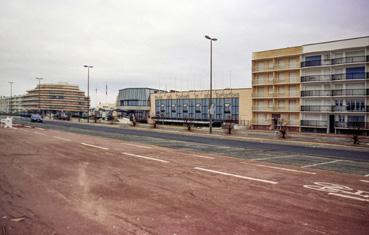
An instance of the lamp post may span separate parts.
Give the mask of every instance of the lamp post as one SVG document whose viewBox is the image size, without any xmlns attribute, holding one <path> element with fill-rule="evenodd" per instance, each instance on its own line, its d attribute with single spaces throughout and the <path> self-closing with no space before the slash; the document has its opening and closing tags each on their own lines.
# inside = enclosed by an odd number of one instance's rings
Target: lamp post
<svg viewBox="0 0 369 235">
<path fill-rule="evenodd" d="M 85 69 L 86 67 L 88 71 L 88 74 L 87 79 L 88 77 L 87 84 L 87 89 L 88 105 L 87 120 L 88 124 L 89 122 L 89 115 L 90 103 L 89 88 L 89 80 L 90 68 L 93 68 L 93 66 L 89 65 L 84 65 Z"/>
<path fill-rule="evenodd" d="M 210 40 L 210 90 L 209 107 L 209 132 L 211 135 L 212 131 L 212 117 L 213 113 L 212 106 L 212 43 L 213 41 L 217 41 L 217 38 L 213 38 L 207 35 L 205 35 L 205 38 L 209 40 Z"/>
<path fill-rule="evenodd" d="M 41 98 L 40 88 L 41 80 L 42 80 L 44 79 L 40 77 L 36 77 L 36 78 L 39 82 L 38 89 L 38 94 L 39 92 L 38 97 L 38 107 L 39 113 L 41 116 L 41 101 L 40 96 Z"/>
<path fill-rule="evenodd" d="M 14 82 L 10 81 L 12 82 L 9 82 L 10 86 L 10 106 L 9 104 L 10 110 L 10 116 L 12 113 L 12 86 Z"/>
</svg>

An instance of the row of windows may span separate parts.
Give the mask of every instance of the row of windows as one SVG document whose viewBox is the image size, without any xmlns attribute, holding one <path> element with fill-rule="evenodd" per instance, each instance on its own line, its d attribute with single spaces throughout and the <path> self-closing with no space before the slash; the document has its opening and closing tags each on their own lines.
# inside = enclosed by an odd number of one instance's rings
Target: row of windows
<svg viewBox="0 0 369 235">
<path fill-rule="evenodd" d="M 148 101 L 144 100 L 120 100 L 120 106 L 148 106 Z"/>
<path fill-rule="evenodd" d="M 160 100 L 156 100 L 155 106 L 156 110 L 156 116 L 164 118 L 176 118 L 180 119 L 185 118 L 204 119 L 208 119 L 209 100 L 204 98 L 205 99 L 176 99 Z M 224 120 L 232 119 L 233 120 L 238 120 L 239 112 L 239 98 L 214 98 L 213 101 L 214 117 L 215 119 Z"/>
</svg>

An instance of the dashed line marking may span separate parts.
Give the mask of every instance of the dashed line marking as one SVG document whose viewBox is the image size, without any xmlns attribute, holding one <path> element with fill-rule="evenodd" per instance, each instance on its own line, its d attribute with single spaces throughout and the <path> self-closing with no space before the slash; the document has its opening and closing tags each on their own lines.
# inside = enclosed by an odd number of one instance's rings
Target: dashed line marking
<svg viewBox="0 0 369 235">
<path fill-rule="evenodd" d="M 46 129 L 37 127 L 34 129 L 43 130 L 44 131 Z"/>
<path fill-rule="evenodd" d="M 294 157 L 297 155 L 287 155 L 285 156 L 280 156 L 272 157 L 260 158 L 248 159 L 252 161 L 256 161 L 269 160 L 274 159 L 285 158 Z"/>
<path fill-rule="evenodd" d="M 123 144 L 128 145 L 141 148 L 148 149 L 152 149 L 152 147 L 140 145 L 125 143 Z"/>
<path fill-rule="evenodd" d="M 261 179 L 250 177 L 234 174 L 218 171 L 204 168 L 198 167 L 194 167 L 194 169 L 207 172 L 229 176 L 230 176 L 243 179 L 255 181 L 265 183 L 274 184 L 278 184 L 278 182 L 267 180 Z"/>
<path fill-rule="evenodd" d="M 338 162 L 343 161 L 345 160 L 333 160 L 335 161 L 331 161 L 319 163 L 309 165 L 301 166 L 301 168 L 307 168 L 316 166 L 329 164 Z"/>
<path fill-rule="evenodd" d="M 199 155 L 192 155 L 190 156 L 201 158 L 210 159 L 214 159 L 214 157 Z"/>
<path fill-rule="evenodd" d="M 360 180 L 360 181 L 365 183 L 369 183 L 369 180 Z"/>
<path fill-rule="evenodd" d="M 352 196 L 340 194 L 338 193 L 328 193 L 328 195 L 332 195 L 340 197 L 352 199 L 362 201 L 369 202 L 369 199 L 360 198 Z"/>
<path fill-rule="evenodd" d="M 369 174 L 368 174 L 363 177 L 369 177 Z"/>
<path fill-rule="evenodd" d="M 31 126 L 27 126 L 27 125 L 24 127 L 29 128 L 33 128 Z"/>
<path fill-rule="evenodd" d="M 34 132 L 34 133 L 39 135 L 48 136 L 46 134 L 35 131 Z"/>
<path fill-rule="evenodd" d="M 278 167 L 265 165 L 259 164 L 255 164 L 243 162 L 240 162 L 244 164 L 256 166 L 268 168 L 281 170 L 285 171 L 294 172 L 300 173 L 307 174 L 315 175 L 317 173 L 315 172 L 304 171 L 292 169 L 288 168 Z"/>
<path fill-rule="evenodd" d="M 72 140 L 66 138 L 55 136 L 53 136 L 54 138 L 65 141 L 71 142 Z"/>
<path fill-rule="evenodd" d="M 109 150 L 109 148 L 99 146 L 85 143 L 82 142 L 81 144 L 87 146 L 91 147 L 105 150 Z"/>
<path fill-rule="evenodd" d="M 133 157 L 145 159 L 150 160 L 156 161 L 164 163 L 168 163 L 170 162 L 165 160 L 149 157 L 140 155 L 124 152 L 121 153 L 124 155 L 125 155 Z"/>
</svg>

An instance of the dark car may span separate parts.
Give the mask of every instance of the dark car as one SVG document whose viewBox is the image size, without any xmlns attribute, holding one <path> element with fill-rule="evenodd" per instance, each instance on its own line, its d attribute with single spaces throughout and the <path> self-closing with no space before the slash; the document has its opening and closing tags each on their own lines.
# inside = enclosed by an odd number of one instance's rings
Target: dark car
<svg viewBox="0 0 369 235">
<path fill-rule="evenodd" d="M 32 114 L 30 118 L 31 122 L 38 122 L 42 123 L 43 121 L 42 116 L 38 114 Z"/>
</svg>

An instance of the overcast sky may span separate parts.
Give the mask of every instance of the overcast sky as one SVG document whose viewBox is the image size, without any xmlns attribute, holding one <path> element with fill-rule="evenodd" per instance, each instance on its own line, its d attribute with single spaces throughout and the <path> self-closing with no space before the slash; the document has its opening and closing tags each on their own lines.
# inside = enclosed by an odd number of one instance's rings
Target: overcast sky
<svg viewBox="0 0 369 235">
<path fill-rule="evenodd" d="M 194 89 L 207 89 L 209 81 L 209 41 L 204 38 L 205 34 L 218 38 L 213 47 L 214 84 L 216 88 L 233 87 L 251 87 L 251 52 L 256 51 L 293 46 L 309 43 L 369 35 L 369 0 L 308 0 L 304 1 L 290 0 L 257 0 L 253 1 L 241 0 L 141 0 L 1 0 L 0 8 L 0 95 L 9 95 L 9 81 L 14 81 L 14 94 L 22 94 L 37 85 L 36 77 L 43 77 L 45 83 L 66 82 L 79 85 L 82 90 L 87 90 L 87 72 L 83 65 L 87 64 L 95 66 L 91 72 L 90 92 L 93 105 L 98 101 L 113 102 L 119 89 L 130 87 L 146 87 L 183 90 Z M 108 86 L 108 97 L 104 96 L 106 82 Z"/>
</svg>

